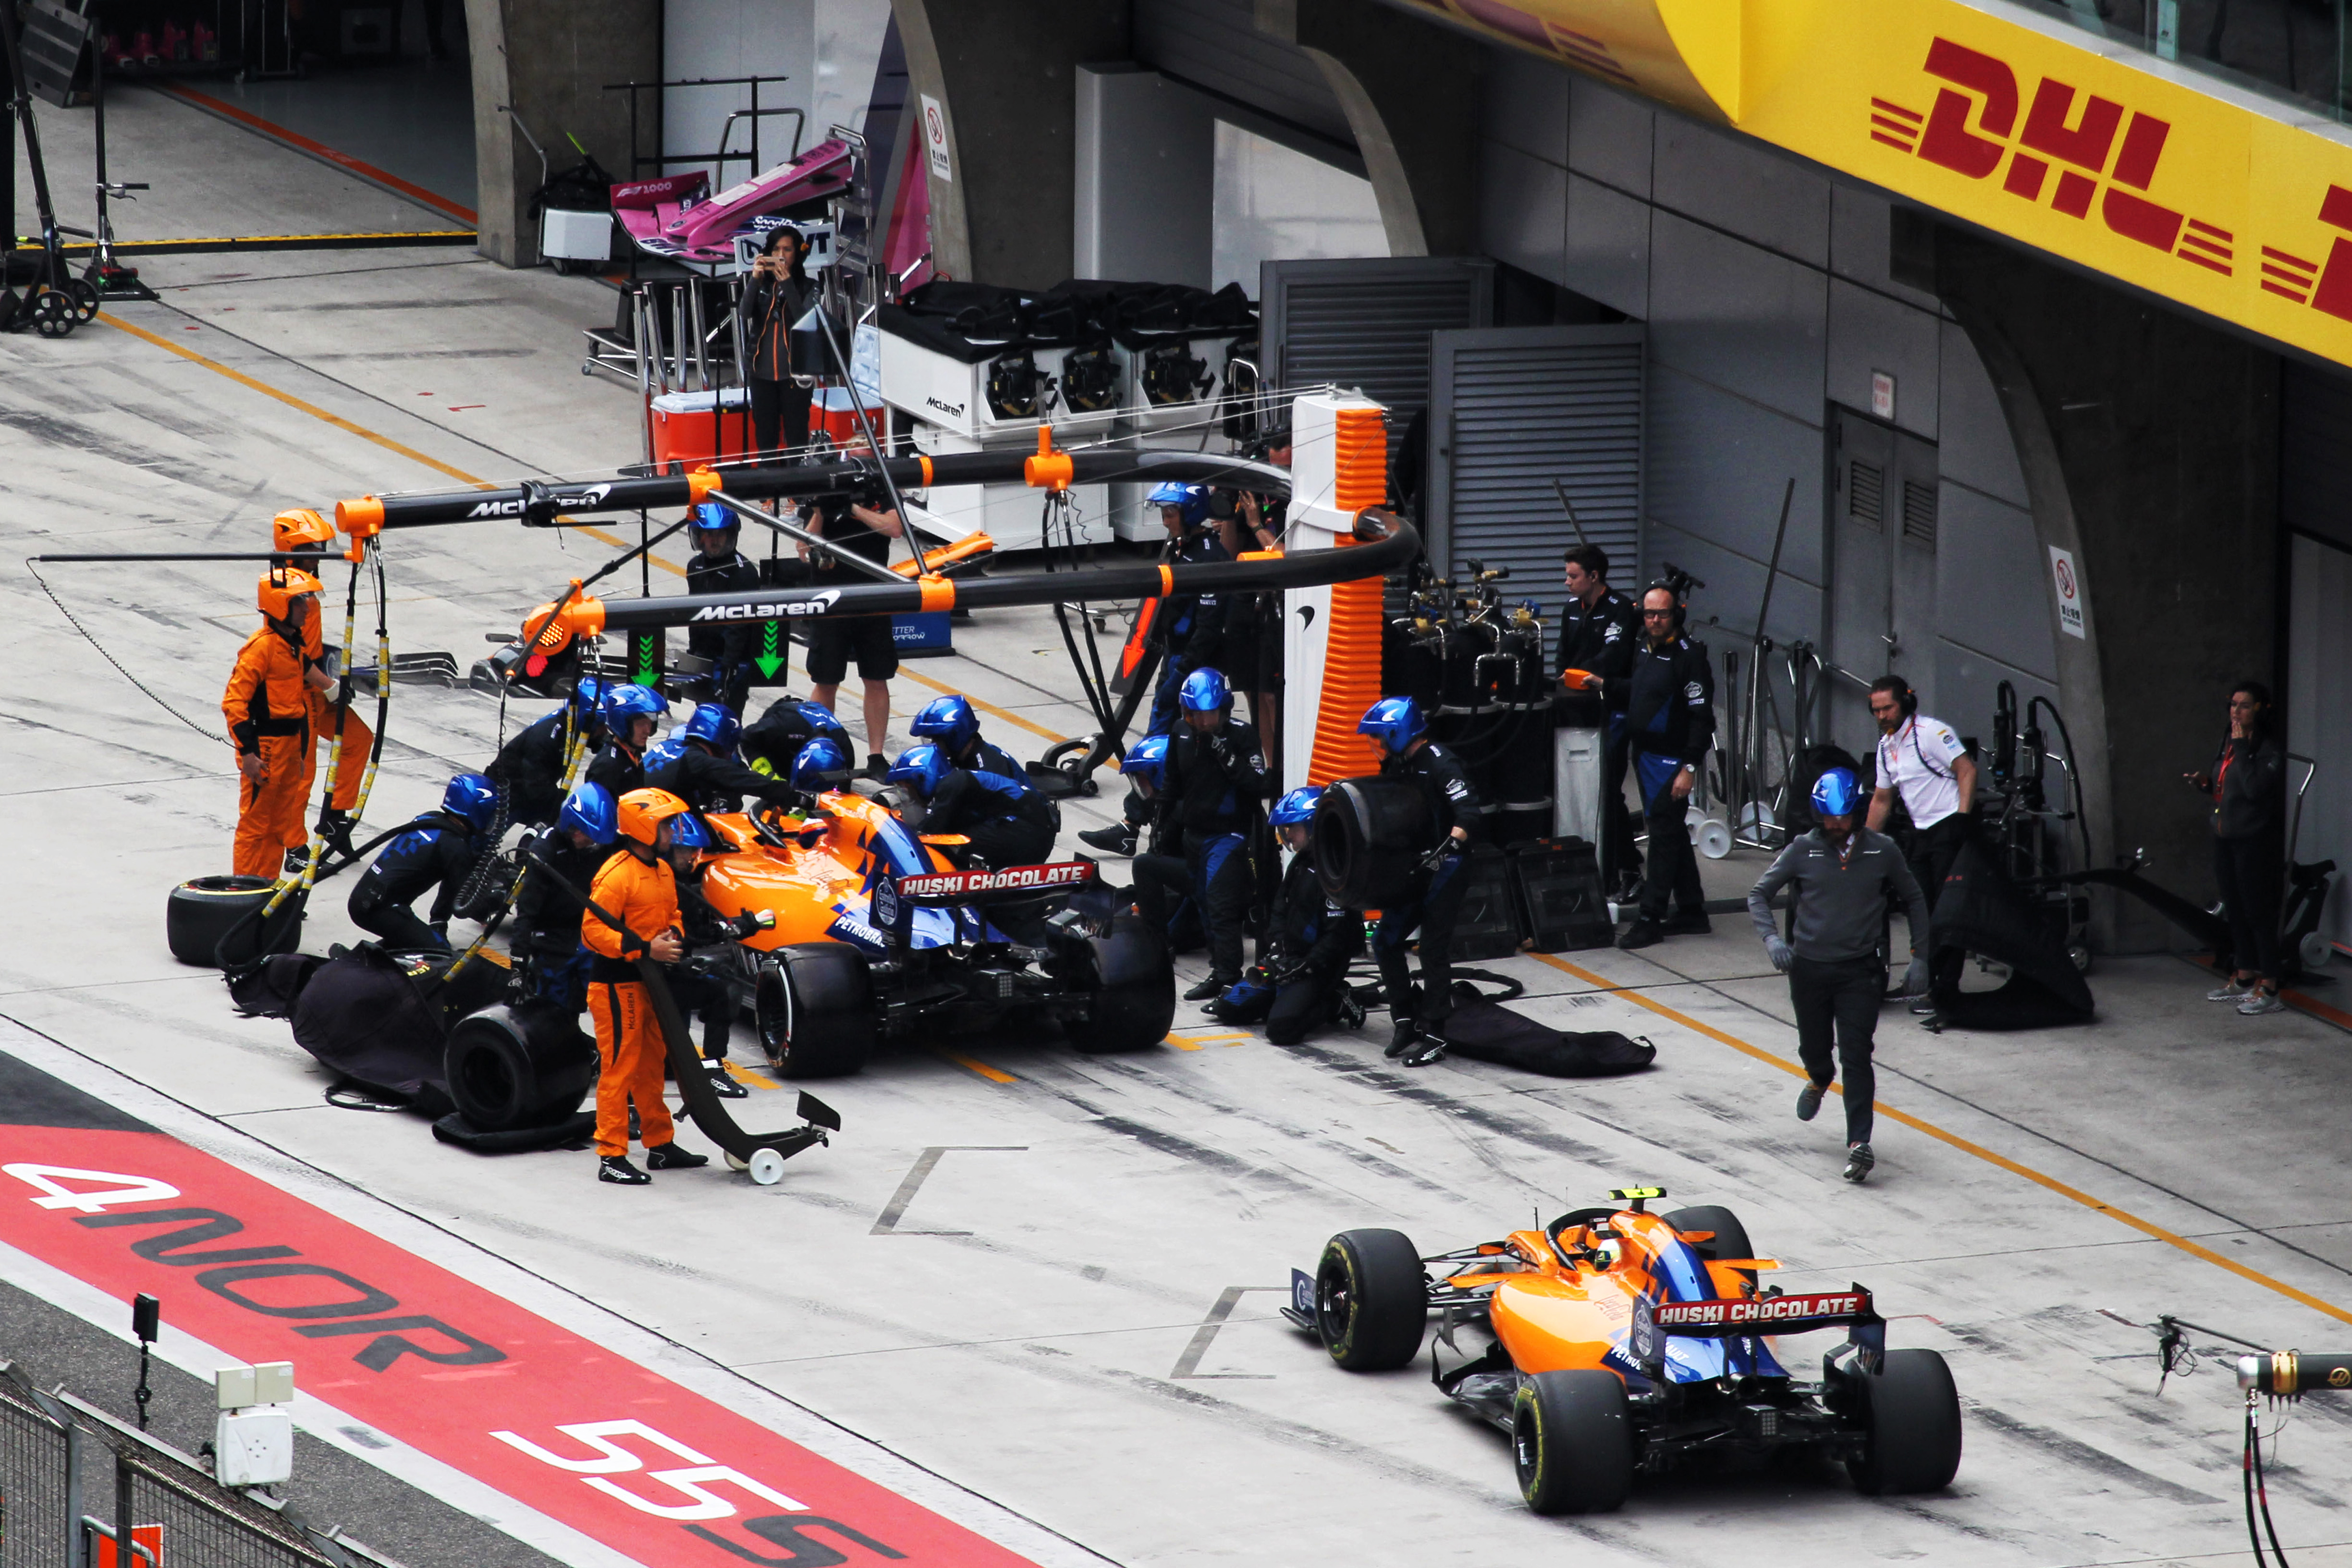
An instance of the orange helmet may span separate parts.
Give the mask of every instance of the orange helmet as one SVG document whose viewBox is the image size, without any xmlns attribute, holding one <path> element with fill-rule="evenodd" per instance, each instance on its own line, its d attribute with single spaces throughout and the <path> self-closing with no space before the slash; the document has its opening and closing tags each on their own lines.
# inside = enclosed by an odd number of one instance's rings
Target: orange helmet
<svg viewBox="0 0 2352 1568">
<path fill-rule="evenodd" d="M 690 808 L 681 797 L 667 790 L 644 788 L 623 794 L 617 801 L 617 832 L 622 838 L 633 840 L 650 848 L 655 847 L 659 825 L 666 820 L 687 813 Z"/>
<path fill-rule="evenodd" d="M 320 549 L 332 543 L 334 530 L 317 510 L 309 509 L 293 509 L 279 512 L 273 520 L 273 549 L 281 552 Z"/>
<path fill-rule="evenodd" d="M 292 602 L 299 595 L 323 594 L 323 585 L 319 578 L 307 572 L 293 568 L 278 568 L 265 574 L 258 579 L 257 602 L 261 613 L 272 622 L 289 619 Z"/>
</svg>

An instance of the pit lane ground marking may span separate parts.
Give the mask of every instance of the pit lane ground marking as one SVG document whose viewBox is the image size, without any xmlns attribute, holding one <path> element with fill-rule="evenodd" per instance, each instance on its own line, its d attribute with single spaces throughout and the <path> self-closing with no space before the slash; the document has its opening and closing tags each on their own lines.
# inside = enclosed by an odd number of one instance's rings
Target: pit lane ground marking
<svg viewBox="0 0 2352 1568">
<path fill-rule="evenodd" d="M 1879 1100 L 1874 1104 L 1878 1114 L 2026 1180 L 2048 1191 L 2339 1321 L 2352 1324 L 2352 1312 L 2274 1279 L 2035 1169 Z M 1643 1009 L 1798 1078 L 1809 1078 L 1801 1065 L 1727 1033 L 1637 991 L 1612 985 L 1597 974 L 1549 954 L 1531 953 L 1532 957 L 1584 982 L 1611 990 Z M 1843 1097 L 1843 1084 L 1837 1082 L 1831 1090 Z"/>
<path fill-rule="evenodd" d="M 1247 1040 L 1255 1037 L 1245 1033 L 1204 1036 L 1190 1035 L 1178 1035 L 1171 1033 L 1164 1038 L 1163 1043 L 1182 1050 L 1199 1050 L 1207 1043 L 1224 1042 L 1228 1044 Z"/>
<path fill-rule="evenodd" d="M 168 352 L 296 410 L 429 468 L 480 489 L 498 489 L 493 483 L 458 468 L 188 348 L 157 333 L 101 310 L 96 321 Z M 628 542 L 600 528 L 559 519 L 572 530 L 617 548 L 629 548 Z M 656 555 L 652 564 L 676 575 L 685 576 L 685 569 Z"/>
<path fill-rule="evenodd" d="M 1020 1081 L 1017 1077 L 995 1068 L 969 1056 L 955 1052 L 943 1050 L 937 1053 L 941 1058 L 963 1068 L 986 1079 L 1002 1084 L 1009 1084 Z"/>
</svg>

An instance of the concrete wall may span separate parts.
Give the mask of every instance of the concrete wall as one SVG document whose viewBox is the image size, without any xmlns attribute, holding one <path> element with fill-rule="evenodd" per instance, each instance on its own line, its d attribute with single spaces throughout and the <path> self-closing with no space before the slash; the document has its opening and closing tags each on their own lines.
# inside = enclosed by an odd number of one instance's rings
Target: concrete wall
<svg viewBox="0 0 2352 1568">
<path fill-rule="evenodd" d="M 630 172 L 626 94 L 603 92 L 605 82 L 657 79 L 661 63 L 662 0 L 571 0 L 562 7 L 533 4 L 527 0 L 465 0 L 473 81 L 478 176 L 478 247 L 483 255 L 510 267 L 537 261 L 537 227 L 527 208 L 540 180 L 540 160 L 498 107 L 509 104 L 547 148 L 551 164 L 560 170 L 572 161 L 565 132 L 576 136 L 609 172 L 625 180 Z M 660 128 L 648 122 L 639 133 L 644 151 L 656 150 Z"/>
<path fill-rule="evenodd" d="M 860 129 L 890 12 L 889 0 L 664 0 L 664 77 L 670 79 L 778 74 L 789 79 L 779 86 L 762 83 L 760 107 L 797 106 L 806 114 L 803 149 L 823 140 L 835 122 Z M 673 89 L 665 110 L 665 145 L 670 152 L 717 151 L 729 111 L 751 107 L 748 87 Z M 760 126 L 761 171 L 784 160 L 792 146 L 793 119 L 764 117 Z M 732 150 L 748 151 L 751 124 L 739 121 L 727 145 Z M 721 183 L 738 182 L 755 171 L 737 161 L 725 169 Z"/>
<path fill-rule="evenodd" d="M 1937 643 L 1922 699 L 1964 731 L 1989 736 L 1994 686 L 2007 678 L 2026 696 L 2056 694 L 2056 633 L 2041 585 L 2048 574 L 2003 406 L 1968 335 L 1931 292 L 1896 280 L 1889 202 L 1767 150 L 1519 54 L 1497 49 L 1488 60 L 1481 142 L 1480 249 L 1650 325 L 1651 363 L 1645 571 L 1670 558 L 1709 584 L 1696 610 L 1739 634 L 1717 636 L 1717 652 L 1747 636 L 1761 598 L 1782 489 L 1791 476 L 1798 485 L 1768 630 L 1776 639 L 1825 639 L 1830 577 L 1826 445 L 1831 405 L 1869 412 L 1874 371 L 1895 377 L 1895 425 L 1938 446 Z"/>
</svg>

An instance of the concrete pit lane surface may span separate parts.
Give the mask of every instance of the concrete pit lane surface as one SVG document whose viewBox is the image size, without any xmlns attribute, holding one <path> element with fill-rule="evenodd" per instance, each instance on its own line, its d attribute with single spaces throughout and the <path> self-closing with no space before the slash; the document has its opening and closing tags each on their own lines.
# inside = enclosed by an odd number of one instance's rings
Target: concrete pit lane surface
<svg viewBox="0 0 2352 1568">
<path fill-rule="evenodd" d="M 1454 1060 L 1410 1072 L 1380 1059 L 1386 1022 L 1281 1050 L 1184 1007 L 1162 1047 L 1094 1058 L 1050 1038 L 970 1038 L 886 1052 L 861 1076 L 820 1086 L 845 1130 L 763 1189 L 716 1164 L 634 1190 L 598 1185 L 585 1151 L 484 1159 L 433 1142 L 417 1119 L 341 1110 L 282 1022 L 236 1017 L 216 975 L 170 960 L 161 917 L 174 882 L 226 868 L 236 791 L 215 705 L 230 657 L 254 619 L 247 565 L 57 567 L 57 595 L 148 696 L 78 635 L 21 565 L 0 574 L 15 675 L 0 696 L 14 889 L 0 921 L 0 1279 L 23 1359 L 68 1382 L 103 1376 L 76 1322 L 112 1334 L 133 1290 L 163 1296 L 174 1406 L 226 1360 L 294 1359 L 305 1431 L 381 1493 L 319 1462 L 312 1479 L 353 1532 L 411 1562 L 733 1563 L 1433 1563 L 1534 1551 L 1594 1563 L 1843 1563 L 2058 1564 L 2220 1562 L 2241 1550 L 2236 1390 L 2215 1362 L 2158 1393 L 2148 1322 L 2164 1311 L 2311 1352 L 2352 1344 L 2352 1218 L 2334 1114 L 2344 1036 L 2305 1015 L 2248 1019 L 2202 1002 L 2203 973 L 2164 956 L 2102 963 L 2095 1025 L 2026 1037 L 1932 1035 L 1893 1008 L 1881 1023 L 1878 1171 L 1860 1188 L 1841 1182 L 1837 1101 L 1801 1125 L 1787 992 L 1738 919 L 1652 950 L 1505 960 L 1538 1018 L 1654 1040 L 1654 1071 L 1578 1085 Z M 254 548 L 276 509 L 388 489 L 596 469 L 637 450 L 632 395 L 578 376 L 579 329 L 612 316 L 600 285 L 425 251 L 147 259 L 163 303 L 122 307 L 68 340 L 0 337 L 0 525 L 13 558 L 50 549 Z M 1548 1217 L 1633 1181 L 1736 1212 L 1790 1292 L 1871 1289 L 1897 1344 L 1937 1349 L 1950 1361 L 1969 1422 L 1959 1479 L 1941 1495 L 1870 1500 L 1825 1468 L 1729 1465 L 1643 1480 L 1620 1515 L 1551 1521 L 1520 1508 L 1500 1436 L 1445 1405 L 1421 1368 L 1350 1377 L 1276 1318 L 1290 1277 L 1338 1229 L 1390 1226 L 1435 1252 Z M 499 524 L 416 531 L 389 546 L 395 651 L 449 649 L 463 662 L 635 529 L 546 533 Z M 957 626 L 958 657 L 910 663 L 892 691 L 899 721 L 942 688 L 971 693 L 992 739 L 1027 757 L 1087 722 L 1049 616 L 1007 610 Z M 402 821 L 545 705 L 402 686 L 369 824 Z M 2293 1413 L 2271 1475 L 2272 1508 L 2297 1563 L 2352 1562 L 2352 1410 L 2315 1396 Z M 336 175 L 304 162 L 276 212 L 205 213 L 159 190 L 146 224 L 330 227 Z M 791 1120 L 742 1030 L 745 1125 Z M 305 948 L 353 940 L 341 880 L 313 901 Z M 235 128 L 158 103 L 146 133 L 197 146 Z M 1066 804 L 1063 855 L 1117 811 L 1117 788 Z M 1706 867 L 1718 896 L 1762 869 L 1746 855 Z M 403 1488 L 444 1511 L 394 1540 Z M 1783 1341 L 1801 1366 L 1836 1340 Z"/>
</svg>

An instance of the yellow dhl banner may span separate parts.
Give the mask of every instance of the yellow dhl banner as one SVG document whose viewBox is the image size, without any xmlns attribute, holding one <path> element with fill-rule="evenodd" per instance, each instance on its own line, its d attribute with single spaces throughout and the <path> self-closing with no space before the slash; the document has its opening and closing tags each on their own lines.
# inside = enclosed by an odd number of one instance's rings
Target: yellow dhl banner
<svg viewBox="0 0 2352 1568">
<path fill-rule="evenodd" d="M 2044 29 L 1945 0 L 1412 0 L 1497 38 L 1748 134 L 1945 212 L 2336 362 L 2352 364 L 2352 141 L 2336 129 L 2298 123 L 2290 107 L 2221 98 L 2226 89 L 2147 57 L 2111 58 L 2093 52 L 2094 39 L 2053 21 Z"/>
</svg>

